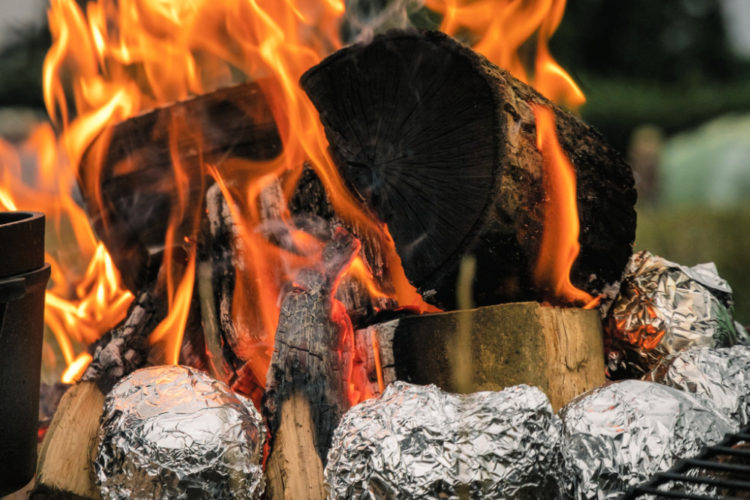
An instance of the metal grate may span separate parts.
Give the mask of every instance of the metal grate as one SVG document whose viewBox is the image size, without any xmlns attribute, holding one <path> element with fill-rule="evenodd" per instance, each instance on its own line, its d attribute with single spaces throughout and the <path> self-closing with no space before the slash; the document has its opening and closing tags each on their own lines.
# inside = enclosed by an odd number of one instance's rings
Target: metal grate
<svg viewBox="0 0 750 500">
<path fill-rule="evenodd" d="M 645 494 L 658 498 L 705 499 L 750 499 L 750 426 L 739 433 L 727 435 L 723 441 L 714 446 L 705 448 L 696 457 L 679 461 L 668 471 L 655 474 L 649 481 L 629 490 L 621 499 L 626 500 L 639 498 Z M 701 484 L 715 487 L 719 496 L 710 496 L 658 489 L 666 485 L 676 486 L 687 484 Z"/>
</svg>

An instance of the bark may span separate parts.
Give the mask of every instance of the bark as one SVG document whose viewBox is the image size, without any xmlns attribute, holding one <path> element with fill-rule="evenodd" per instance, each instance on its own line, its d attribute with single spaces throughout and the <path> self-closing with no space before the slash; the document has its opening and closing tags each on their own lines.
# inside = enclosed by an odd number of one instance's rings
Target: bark
<svg viewBox="0 0 750 500">
<path fill-rule="evenodd" d="M 322 485 L 322 472 L 333 431 L 340 418 L 349 406 L 347 394 L 347 369 L 353 358 L 352 346 L 347 346 L 346 335 L 352 333 L 350 323 L 341 304 L 333 299 L 337 281 L 360 247 L 358 241 L 342 229 L 325 248 L 320 269 L 302 270 L 296 278 L 294 287 L 284 298 L 275 339 L 275 346 L 266 381 L 266 392 L 263 398 L 263 411 L 271 434 L 268 476 L 270 498 L 324 498 L 324 491 L 317 487 L 307 491 L 310 476 L 319 479 L 313 484 Z"/>
<path fill-rule="evenodd" d="M 559 141 L 576 170 L 581 252 L 572 270 L 572 283 L 594 294 L 618 279 L 632 251 L 635 227 L 635 194 L 631 169 L 598 132 L 478 54 L 442 33 L 393 32 L 375 37 L 369 44 L 358 44 L 341 49 L 302 76 L 302 86 L 318 110 L 328 138 L 331 155 L 347 185 L 389 228 L 409 280 L 426 299 L 446 309 L 455 309 L 455 285 L 460 261 L 467 255 L 475 255 L 479 267 L 473 282 L 473 294 L 478 305 L 546 298 L 547 291 L 536 289 L 531 279 L 539 251 L 544 219 L 543 158 L 537 148 L 534 106 L 541 105 L 554 110 Z"/>
</svg>

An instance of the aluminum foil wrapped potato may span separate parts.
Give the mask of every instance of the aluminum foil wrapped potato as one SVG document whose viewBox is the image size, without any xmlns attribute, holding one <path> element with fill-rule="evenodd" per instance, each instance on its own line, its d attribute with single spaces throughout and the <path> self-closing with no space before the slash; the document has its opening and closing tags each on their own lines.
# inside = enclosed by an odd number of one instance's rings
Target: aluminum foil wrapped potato
<svg viewBox="0 0 750 500">
<path fill-rule="evenodd" d="M 736 427 L 712 403 L 673 388 L 647 381 L 627 380 L 596 389 L 574 400 L 560 411 L 563 424 L 563 444 L 567 475 L 573 482 L 574 499 L 617 499 L 630 488 L 644 482 L 657 472 L 667 470 L 680 458 L 688 458 L 698 454 L 702 447 L 720 442 L 726 433 L 735 431 Z M 690 492 L 705 491 L 701 487 Z"/>
<path fill-rule="evenodd" d="M 361 403 L 347 412 L 335 432 L 325 471 L 326 481 L 333 499 L 392 498 L 522 498 L 534 499 L 563 497 L 563 484 L 560 445 L 560 421 L 554 414 L 547 398 L 538 388 L 520 385 L 497 392 L 483 392 L 467 395 L 448 394 L 433 386 L 419 386 L 396 381 L 378 398 Z"/>
<path fill-rule="evenodd" d="M 750 425 L 750 346 L 734 346 L 730 348 L 720 348 L 716 349 L 702 348 L 693 349 L 672 355 L 664 359 L 644 378 L 656 382 L 688 392 L 709 400 L 730 419 L 743 427 Z"/>
<path fill-rule="evenodd" d="M 231 392 L 226 385 L 197 370 L 182 366 L 157 366 L 140 369 L 121 380 L 106 397 L 99 432 L 99 443 L 95 465 L 96 480 L 104 499 L 176 499 L 199 498 L 226 499 L 259 499 L 264 489 L 263 471 L 260 464 L 266 431 L 260 415 L 249 400 Z"/>
<path fill-rule="evenodd" d="M 614 374 L 614 378 L 622 378 L 615 373 L 621 372 L 623 377 L 640 376 L 649 371 L 665 356 L 695 347 L 724 347 L 748 343 L 747 332 L 733 321 L 732 291 L 727 282 L 720 278 L 713 263 L 703 264 L 692 267 L 682 266 L 644 251 L 632 256 L 626 268 L 620 292 L 609 310 L 605 326 L 608 336 L 609 350 L 608 354 L 610 374 Z"/>
</svg>

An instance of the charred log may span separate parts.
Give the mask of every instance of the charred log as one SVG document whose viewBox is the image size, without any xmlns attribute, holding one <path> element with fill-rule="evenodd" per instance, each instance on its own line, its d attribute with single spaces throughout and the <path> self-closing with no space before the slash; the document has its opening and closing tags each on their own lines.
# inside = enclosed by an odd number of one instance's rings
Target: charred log
<svg viewBox="0 0 750 500">
<path fill-rule="evenodd" d="M 229 158 L 268 160 L 280 154 L 281 143 L 272 114 L 257 83 L 249 83 L 216 91 L 130 118 L 104 131 L 94 142 L 82 160 L 80 182 L 92 225 L 108 249 L 128 288 L 133 291 L 139 291 L 156 276 L 161 262 L 158 250 L 165 246 L 165 236 L 171 208 L 178 197 L 177 186 L 189 186 L 181 195 L 192 203 L 199 203 L 205 188 L 203 163 L 209 162 L 221 171 L 223 161 Z M 186 220 L 177 228 L 175 241 L 191 234 L 193 221 Z M 176 167 L 184 182 L 176 182 Z"/>
<path fill-rule="evenodd" d="M 156 280 L 151 286 L 139 293 L 129 308 L 126 318 L 118 325 L 104 335 L 90 347 L 93 359 L 83 375 L 82 380 L 96 383 L 103 394 L 108 393 L 117 381 L 133 371 L 145 365 L 149 356 L 149 348 L 148 337 L 167 313 L 167 300 L 162 286 Z"/>
<path fill-rule="evenodd" d="M 533 106 L 541 105 L 554 110 L 559 141 L 576 169 L 581 252 L 572 270 L 572 283 L 592 293 L 619 279 L 634 240 L 636 198 L 631 170 L 616 151 L 609 147 L 599 133 L 470 49 L 439 32 L 396 32 L 376 37 L 371 43 L 349 46 L 332 55 L 302 76 L 301 84 L 320 113 L 329 143 L 331 155 L 346 183 L 391 231 L 407 276 L 427 300 L 448 309 L 454 308 L 456 278 L 461 257 L 474 254 L 478 263 L 472 294 L 479 305 L 545 297 L 545 290 L 536 290 L 531 278 L 539 251 L 544 219 L 543 160 L 536 146 L 536 127 Z"/>
<path fill-rule="evenodd" d="M 293 288 L 283 300 L 275 341 L 275 347 L 267 377 L 266 390 L 263 400 L 263 412 L 268 424 L 271 437 L 268 465 L 268 492 L 271 498 L 324 498 L 325 494 L 322 484 L 322 470 L 334 428 L 348 407 L 346 366 L 354 354 L 345 344 L 345 332 L 352 327 L 344 312 L 336 307 L 333 296 L 338 278 L 359 249 L 358 240 L 341 229 L 323 251 L 322 270 L 307 269 L 299 273 Z"/>
</svg>

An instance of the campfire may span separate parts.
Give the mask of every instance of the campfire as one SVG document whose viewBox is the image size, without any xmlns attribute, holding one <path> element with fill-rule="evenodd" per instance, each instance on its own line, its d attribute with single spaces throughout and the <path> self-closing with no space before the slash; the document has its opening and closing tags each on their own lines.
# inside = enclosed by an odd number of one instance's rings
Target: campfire
<svg viewBox="0 0 750 500">
<path fill-rule="evenodd" d="M 234 0 L 207 2 L 96 0 L 83 9 L 74 0 L 53 0 L 48 14 L 54 41 L 44 65 L 44 98 L 52 124 L 36 128 L 25 149 L 39 160 L 35 185 L 22 175 L 17 152 L 1 149 L 0 209 L 46 211 L 49 233 L 46 259 L 51 268 L 44 318 L 65 364 L 61 381 L 69 386 L 50 422 L 44 422 L 34 487 L 35 499 L 63 494 L 86 498 L 612 498 L 718 442 L 730 462 L 704 482 L 668 483 L 669 492 L 718 494 L 749 485 L 738 474 L 749 471 L 741 438 L 724 438 L 750 422 L 750 350 L 746 330 L 733 321 L 731 289 L 710 265 L 687 268 L 647 253 L 633 254 L 636 194 L 631 169 L 618 152 L 575 113 L 586 98 L 550 54 L 547 43 L 562 19 L 565 1 L 397 1 L 367 21 L 340 0 L 313 2 Z M 426 9 L 442 21 L 433 26 L 413 26 L 413 9 Z M 351 40 L 340 39 L 342 22 L 354 33 Z"/>
</svg>

